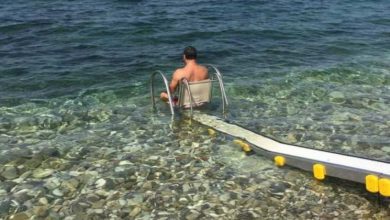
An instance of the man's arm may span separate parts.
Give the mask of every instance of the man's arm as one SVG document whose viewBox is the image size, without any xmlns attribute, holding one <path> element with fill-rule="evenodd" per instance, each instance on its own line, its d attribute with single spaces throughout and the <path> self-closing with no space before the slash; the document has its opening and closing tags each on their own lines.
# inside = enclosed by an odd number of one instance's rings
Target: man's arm
<svg viewBox="0 0 390 220">
<path fill-rule="evenodd" d="M 174 93 L 175 90 L 179 83 L 181 79 L 181 75 L 179 71 L 180 70 L 176 70 L 173 75 L 172 78 L 169 88 L 170 88 L 170 92 L 173 93 Z"/>
</svg>

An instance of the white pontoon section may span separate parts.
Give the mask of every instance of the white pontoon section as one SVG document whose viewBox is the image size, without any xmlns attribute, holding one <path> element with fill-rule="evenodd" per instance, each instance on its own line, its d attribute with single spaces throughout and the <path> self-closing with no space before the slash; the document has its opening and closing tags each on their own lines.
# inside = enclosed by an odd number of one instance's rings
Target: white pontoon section
<svg viewBox="0 0 390 220">
<path fill-rule="evenodd" d="M 279 163 L 278 159 L 282 159 L 282 165 L 286 164 L 295 167 L 310 171 L 313 171 L 314 176 L 318 179 L 323 179 L 327 176 L 331 176 L 367 184 L 366 185 L 367 190 L 374 193 L 378 192 L 382 195 L 386 196 L 390 196 L 390 164 L 385 162 L 323 151 L 282 143 L 253 132 L 234 124 L 231 124 L 217 117 L 197 112 L 193 115 L 193 119 L 220 132 L 239 138 L 249 143 L 253 146 L 253 150 L 262 154 L 275 160 L 275 163 Z"/>
</svg>

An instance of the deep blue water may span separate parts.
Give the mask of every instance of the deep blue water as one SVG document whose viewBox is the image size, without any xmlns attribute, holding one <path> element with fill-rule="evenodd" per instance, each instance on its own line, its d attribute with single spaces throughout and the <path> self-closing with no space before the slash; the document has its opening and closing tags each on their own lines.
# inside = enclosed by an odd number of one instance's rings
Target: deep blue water
<svg viewBox="0 0 390 220">
<path fill-rule="evenodd" d="M 170 72 L 180 65 L 180 55 L 184 46 L 193 45 L 199 49 L 200 61 L 217 64 L 229 80 L 245 77 L 256 77 L 256 84 L 264 77 L 282 76 L 293 71 L 316 70 L 342 66 L 352 66 L 358 71 L 368 66 L 388 70 L 389 53 L 390 19 L 388 15 L 390 5 L 389 1 L 282 1 L 163 1 L 82 1 L 3 1 L 0 7 L 0 47 L 1 61 L 0 100 L 2 106 L 14 106 L 36 99 L 46 99 L 65 96 L 75 96 L 85 89 L 111 89 L 117 92 L 141 94 L 145 91 L 143 87 L 150 72 L 158 68 Z"/>
</svg>

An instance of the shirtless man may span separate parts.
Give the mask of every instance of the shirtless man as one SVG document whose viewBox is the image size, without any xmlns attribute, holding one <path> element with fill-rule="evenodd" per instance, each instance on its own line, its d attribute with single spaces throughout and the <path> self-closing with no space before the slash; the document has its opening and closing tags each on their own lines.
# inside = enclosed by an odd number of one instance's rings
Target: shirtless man
<svg viewBox="0 0 390 220">
<path fill-rule="evenodd" d="M 197 52 L 195 48 L 191 46 L 189 46 L 184 49 L 183 56 L 183 60 L 185 64 L 186 65 L 182 68 L 178 68 L 173 74 L 171 82 L 169 86 L 169 87 L 171 94 L 173 94 L 182 78 L 186 78 L 189 82 L 199 81 L 203 80 L 208 79 L 208 70 L 207 68 L 203 66 L 198 64 L 196 61 L 197 56 Z M 163 101 L 167 101 L 168 100 L 168 96 L 167 92 L 161 92 L 160 97 Z"/>
</svg>

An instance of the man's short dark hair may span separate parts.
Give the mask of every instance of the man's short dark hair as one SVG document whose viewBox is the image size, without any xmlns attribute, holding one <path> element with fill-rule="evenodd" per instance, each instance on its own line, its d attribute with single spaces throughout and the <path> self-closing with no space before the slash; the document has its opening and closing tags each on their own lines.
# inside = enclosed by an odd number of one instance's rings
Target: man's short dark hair
<svg viewBox="0 0 390 220">
<path fill-rule="evenodd" d="M 196 59 L 197 57 L 197 52 L 195 48 L 191 46 L 189 46 L 185 48 L 184 51 L 185 58 L 189 60 Z"/>
</svg>

